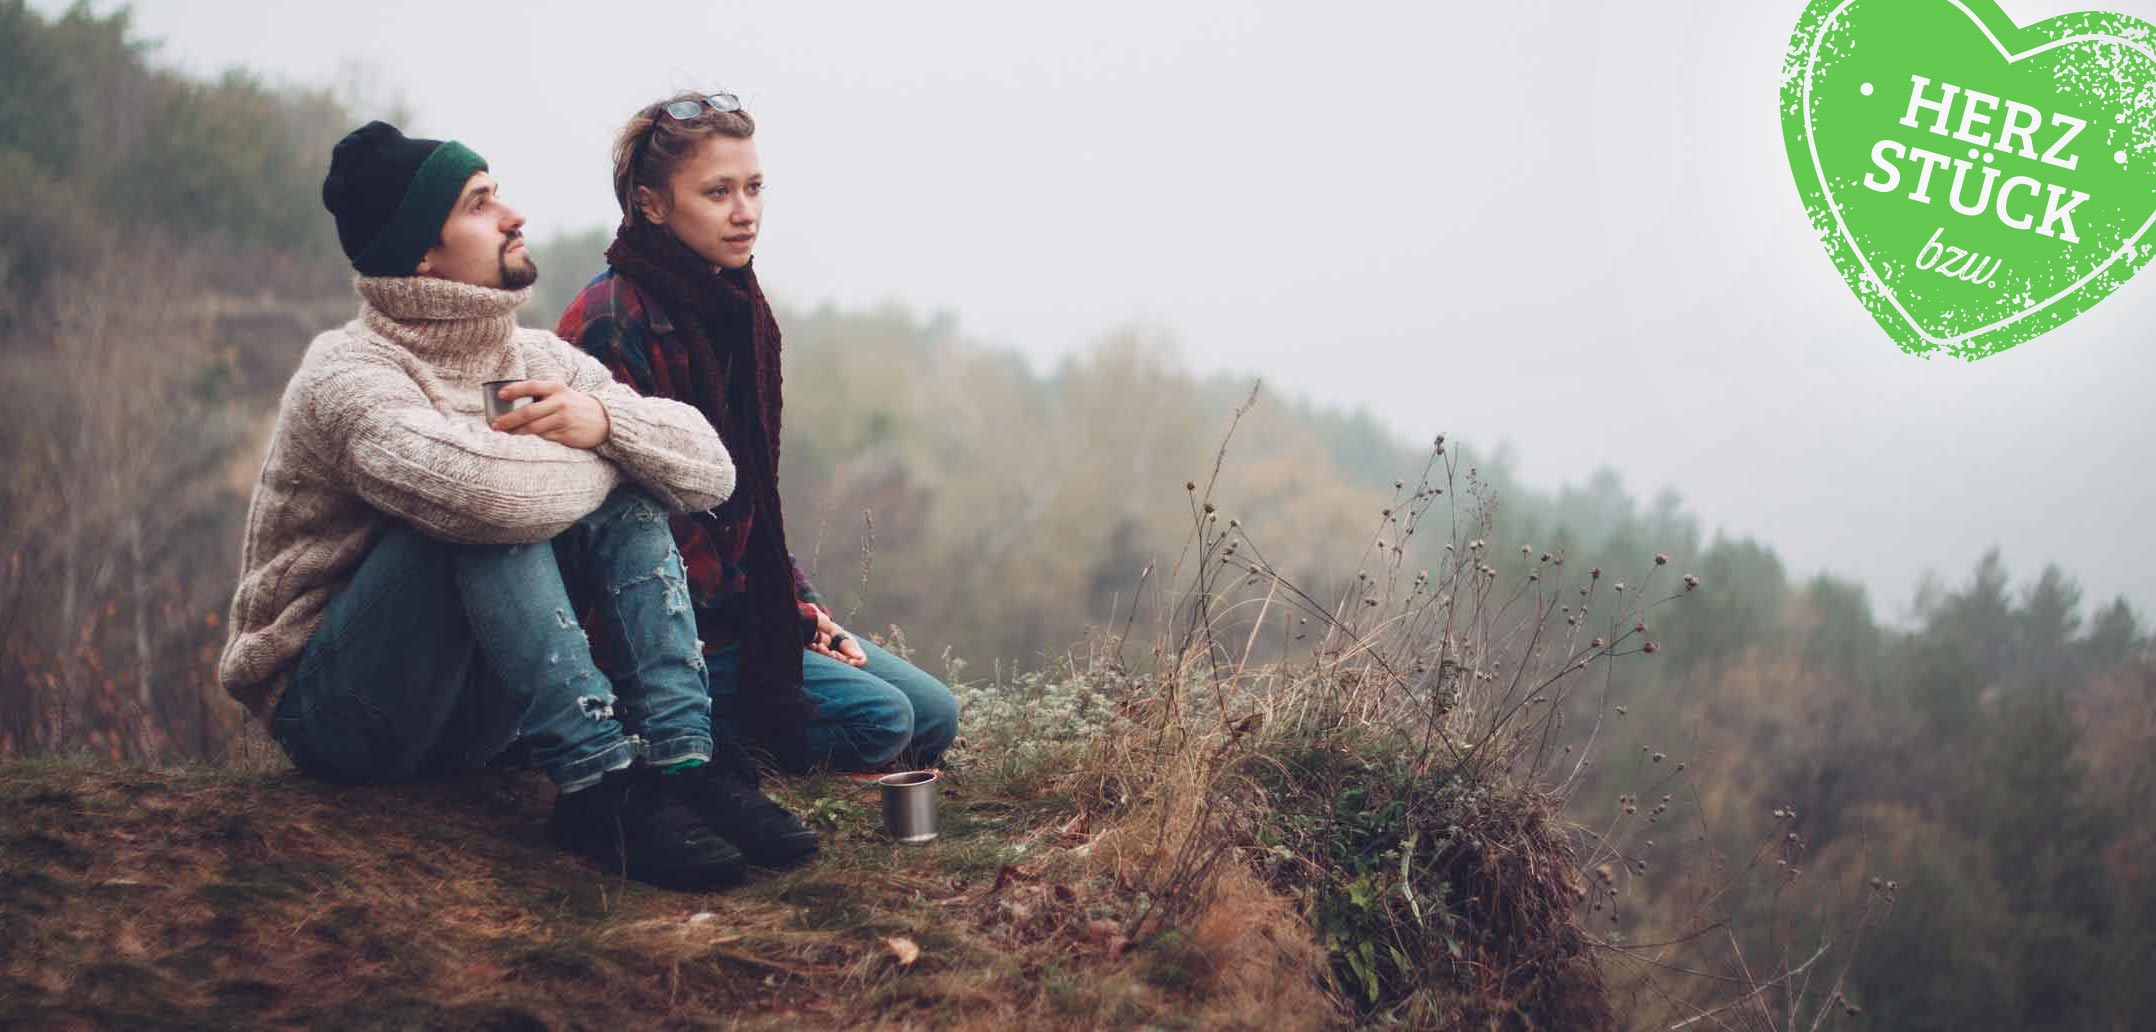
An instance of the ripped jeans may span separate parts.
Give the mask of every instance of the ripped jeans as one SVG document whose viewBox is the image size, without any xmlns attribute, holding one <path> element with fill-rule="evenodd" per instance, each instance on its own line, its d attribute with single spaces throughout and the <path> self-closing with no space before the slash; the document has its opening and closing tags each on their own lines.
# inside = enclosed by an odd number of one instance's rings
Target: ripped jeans
<svg viewBox="0 0 2156 1032">
<path fill-rule="evenodd" d="M 273 736 L 304 773 L 337 782 L 389 782 L 508 761 L 540 769 L 563 791 L 574 791 L 640 759 L 658 765 L 712 757 L 709 681 L 689 604 L 684 569 L 661 507 L 641 490 L 623 488 L 551 541 L 522 545 L 468 545 L 439 541 L 397 522 L 376 542 L 351 580 L 335 595 L 305 648 L 271 722 Z M 597 612 L 615 668 L 612 681 L 593 662 L 589 641 L 574 615 L 588 605 Z"/>
</svg>

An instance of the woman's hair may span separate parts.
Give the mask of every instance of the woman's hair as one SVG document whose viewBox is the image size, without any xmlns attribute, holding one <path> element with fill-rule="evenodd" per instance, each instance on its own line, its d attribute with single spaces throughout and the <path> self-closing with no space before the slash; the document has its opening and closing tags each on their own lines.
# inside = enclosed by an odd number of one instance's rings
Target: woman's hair
<svg viewBox="0 0 2156 1032">
<path fill-rule="evenodd" d="M 638 111 L 620 131 L 613 146 L 614 167 L 613 182 L 625 225 L 643 217 L 634 204 L 635 188 L 642 185 L 661 197 L 667 197 L 666 184 L 692 151 L 708 136 L 726 136 L 745 139 L 754 136 L 755 120 L 745 111 L 720 112 L 704 102 L 704 92 L 683 92 L 648 105 Z M 699 115 L 685 121 L 664 113 L 665 105 L 681 100 L 695 101 L 699 107 Z"/>
</svg>

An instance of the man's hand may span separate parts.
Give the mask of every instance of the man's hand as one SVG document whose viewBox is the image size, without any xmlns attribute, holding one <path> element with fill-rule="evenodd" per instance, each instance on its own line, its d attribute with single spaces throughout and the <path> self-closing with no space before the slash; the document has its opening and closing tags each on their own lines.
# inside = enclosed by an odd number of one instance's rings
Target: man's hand
<svg viewBox="0 0 2156 1032">
<path fill-rule="evenodd" d="M 819 609 L 817 611 L 817 629 L 813 639 L 807 647 L 811 650 L 857 667 L 865 666 L 868 658 L 859 643 Z M 837 648 L 832 647 L 833 640 L 837 640 Z"/>
<path fill-rule="evenodd" d="M 602 403 L 589 394 L 572 389 L 562 382 L 549 380 L 522 380 L 502 386 L 499 396 L 506 401 L 528 396 L 535 400 L 492 421 L 490 425 L 494 430 L 515 434 L 530 434 L 571 447 L 588 450 L 596 447 L 607 439 L 610 431 L 610 419 Z"/>
</svg>

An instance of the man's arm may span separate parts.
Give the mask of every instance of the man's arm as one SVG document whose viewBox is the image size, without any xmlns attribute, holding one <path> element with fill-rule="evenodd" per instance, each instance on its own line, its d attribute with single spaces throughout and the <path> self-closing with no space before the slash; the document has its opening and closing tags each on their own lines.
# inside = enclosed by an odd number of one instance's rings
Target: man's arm
<svg viewBox="0 0 2156 1032">
<path fill-rule="evenodd" d="M 565 380 L 571 388 L 593 396 L 607 410 L 609 435 L 595 448 L 599 455 L 617 464 L 671 512 L 689 512 L 714 508 L 733 493 L 735 470 L 716 430 L 695 406 L 667 398 L 642 396 L 634 387 L 620 382 L 604 363 L 553 334 L 544 334 L 543 348 L 566 369 Z"/>
<path fill-rule="evenodd" d="M 483 544 L 528 543 L 550 539 L 599 506 L 620 481 L 615 465 L 597 454 L 531 436 L 493 432 L 481 418 L 454 420 L 439 412 L 403 369 L 362 360 L 342 364 L 307 383 L 295 398 L 297 426 L 311 452 L 334 469 L 334 475 L 372 507 L 407 521 L 427 535 L 450 541 Z"/>
</svg>

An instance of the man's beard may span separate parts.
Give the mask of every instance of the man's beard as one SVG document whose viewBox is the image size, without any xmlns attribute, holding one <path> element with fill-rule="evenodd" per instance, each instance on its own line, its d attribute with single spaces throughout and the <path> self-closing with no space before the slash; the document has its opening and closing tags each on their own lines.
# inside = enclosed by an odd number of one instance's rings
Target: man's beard
<svg viewBox="0 0 2156 1032">
<path fill-rule="evenodd" d="M 502 289 L 509 290 L 521 289 L 534 283 L 538 277 L 537 265 L 532 259 L 527 245 L 522 264 L 512 265 L 507 257 L 507 249 L 520 238 L 513 239 L 504 245 L 499 258 L 500 268 L 499 272 Z"/>
</svg>

